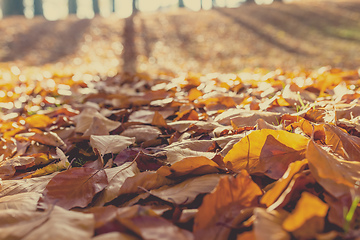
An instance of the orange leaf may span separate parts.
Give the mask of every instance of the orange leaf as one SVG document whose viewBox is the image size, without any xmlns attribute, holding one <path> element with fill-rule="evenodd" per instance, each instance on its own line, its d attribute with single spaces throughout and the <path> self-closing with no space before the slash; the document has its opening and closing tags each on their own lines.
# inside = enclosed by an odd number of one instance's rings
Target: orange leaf
<svg viewBox="0 0 360 240">
<path fill-rule="evenodd" d="M 282 193 L 287 187 L 292 179 L 293 179 L 294 175 L 303 169 L 304 167 L 308 162 L 305 158 L 304 160 L 300 161 L 296 161 L 292 163 L 290 163 L 288 168 L 287 170 L 282 177 L 276 183 L 270 190 L 265 193 L 261 200 L 261 203 L 266 205 L 268 207 L 275 202 Z"/>
<path fill-rule="evenodd" d="M 62 207 L 66 209 L 70 209 L 76 207 L 86 207 L 92 200 L 95 195 L 106 187 L 108 183 L 107 177 L 105 171 L 101 170 L 100 171 L 90 168 L 81 167 L 83 168 L 73 168 L 60 173 L 50 180 L 44 191 L 44 202 L 48 202 Z"/>
<path fill-rule="evenodd" d="M 156 111 L 153 117 L 151 124 L 155 126 L 167 126 L 166 120 L 164 118 L 158 111 Z"/>
<path fill-rule="evenodd" d="M 219 165 L 206 157 L 198 156 L 200 157 L 189 157 L 185 158 L 182 160 L 175 163 L 170 167 L 164 166 L 160 168 L 157 172 L 161 175 L 168 177 L 177 177 L 187 175 L 200 175 L 219 172 Z"/>
<path fill-rule="evenodd" d="M 349 194 L 352 189 L 356 189 L 355 190 L 359 195 L 359 190 L 354 187 L 360 180 L 360 162 L 350 161 L 343 160 L 336 156 L 331 154 L 323 149 L 317 144 L 311 140 L 308 145 L 306 156 L 309 163 L 309 167 L 317 182 L 324 187 L 324 189 L 335 197 L 339 197 L 345 194 Z"/>
<path fill-rule="evenodd" d="M 192 88 L 189 92 L 188 96 L 189 100 L 189 101 L 193 101 L 197 99 L 198 98 L 204 94 L 199 90 L 196 88 Z"/>
<path fill-rule="evenodd" d="M 36 114 L 26 118 L 25 121 L 27 125 L 28 123 L 29 128 L 45 128 L 52 124 L 54 121 L 55 120 L 45 115 L 40 114 Z"/>
<path fill-rule="evenodd" d="M 327 214 L 329 206 L 323 202 L 317 197 L 307 192 L 303 192 L 300 199 L 297 204 L 293 212 L 285 219 L 283 223 L 283 227 L 286 231 L 293 232 L 296 237 L 303 238 L 314 238 L 316 234 L 323 230 L 325 221 L 325 217 Z"/>
<path fill-rule="evenodd" d="M 221 178 L 219 183 L 213 192 L 206 196 L 205 197 L 201 206 L 199 207 L 197 215 L 195 217 L 194 229 L 195 235 L 198 239 L 227 239 L 230 229 L 228 226 L 231 226 L 232 222 L 238 215 L 242 209 L 257 206 L 257 199 L 262 193 L 261 189 L 254 183 L 246 171 L 242 171 L 235 177 L 229 176 Z"/>
<path fill-rule="evenodd" d="M 283 175 L 291 162 L 303 159 L 305 154 L 306 147 L 308 140 L 307 138 L 298 134 L 290 133 L 282 130 L 262 129 L 251 133 L 247 136 L 243 138 L 237 143 L 233 147 L 224 158 L 224 162 L 227 166 L 229 168 L 235 171 L 245 169 L 249 171 L 249 173 L 263 173 L 271 178 L 278 179 Z"/>
</svg>

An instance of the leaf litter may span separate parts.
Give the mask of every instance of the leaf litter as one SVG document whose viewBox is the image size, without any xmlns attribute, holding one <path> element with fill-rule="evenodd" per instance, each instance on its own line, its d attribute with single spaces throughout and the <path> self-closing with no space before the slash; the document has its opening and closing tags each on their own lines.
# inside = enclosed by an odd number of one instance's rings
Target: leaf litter
<svg viewBox="0 0 360 240">
<path fill-rule="evenodd" d="M 280 69 L 271 72 L 262 70 L 229 75 L 221 74 L 196 75 L 190 73 L 176 77 L 171 74 L 159 73 L 158 78 L 140 74 L 119 74 L 112 77 L 97 76 L 82 78 L 60 72 L 48 72 L 46 77 L 53 80 L 58 87 L 48 88 L 42 81 L 31 78 L 33 69 L 24 67 L 22 74 L 29 80 L 21 81 L 17 75 L 9 73 L 14 84 L 1 83 L 1 92 L 15 92 L 1 97 L 0 130 L 1 139 L 0 172 L 0 239 L 62 239 L 65 233 L 68 239 L 288 239 L 294 238 L 305 239 L 323 238 L 332 239 L 349 239 L 359 237 L 360 211 L 357 207 L 359 196 L 360 113 L 359 108 L 360 78 L 358 72 L 327 68 L 311 71 L 287 72 Z M 120 92 L 113 92 L 112 88 L 125 88 Z M 125 91 L 129 86 L 129 78 L 134 89 Z M 71 95 L 62 89 L 71 90 Z"/>
</svg>

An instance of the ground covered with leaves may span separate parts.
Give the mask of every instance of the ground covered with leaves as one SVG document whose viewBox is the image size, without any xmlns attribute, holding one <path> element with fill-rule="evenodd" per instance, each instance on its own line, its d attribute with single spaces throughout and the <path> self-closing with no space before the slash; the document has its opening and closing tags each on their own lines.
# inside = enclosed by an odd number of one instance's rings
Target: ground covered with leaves
<svg viewBox="0 0 360 240">
<path fill-rule="evenodd" d="M 0 239 L 194 239 L 271 239 L 352 238 L 359 235 L 359 171 L 360 137 L 359 72 L 325 68 L 310 72 L 261 71 L 232 74 L 184 75 L 176 77 L 167 75 L 151 78 L 145 75 L 120 74 L 103 79 L 92 75 L 66 75 L 44 72 L 40 81 L 38 73 L 13 67 L 10 71 L 2 70 L 3 81 L 0 92 L 2 112 L 0 125 L 1 141 Z"/>
<path fill-rule="evenodd" d="M 74 18 L 53 22 L 38 18 L 30 21 L 18 18 L 1 19 L 0 59 L 0 129 L 0 239 L 215 239 L 355 239 L 360 237 L 359 183 L 360 179 L 360 97 L 359 48 L 359 1 L 333 1 L 327 4 L 311 1 L 305 4 L 278 4 L 267 6 L 247 6 L 237 9 L 219 9 L 194 13 L 185 10 L 155 14 L 138 14 L 127 19 L 113 17 L 82 20 Z M 315 67 L 329 64 L 342 68 Z M 259 65 L 273 70 L 256 69 Z"/>
</svg>

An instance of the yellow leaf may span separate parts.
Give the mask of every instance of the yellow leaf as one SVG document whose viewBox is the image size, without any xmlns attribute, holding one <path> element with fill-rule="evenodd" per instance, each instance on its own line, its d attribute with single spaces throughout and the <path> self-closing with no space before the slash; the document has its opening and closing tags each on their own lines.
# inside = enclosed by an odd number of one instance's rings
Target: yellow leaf
<svg viewBox="0 0 360 240">
<path fill-rule="evenodd" d="M 298 134 L 286 132 L 282 130 L 262 129 L 251 133 L 247 136 L 243 138 L 237 143 L 233 147 L 224 158 L 224 162 L 227 166 L 229 168 L 235 171 L 238 171 L 245 168 L 249 173 L 263 173 L 271 178 L 278 179 L 283 175 L 291 162 L 304 159 L 306 147 L 309 140 L 305 137 Z"/>
<path fill-rule="evenodd" d="M 52 173 L 61 171 L 66 169 L 69 167 L 70 163 L 66 161 L 65 163 L 62 161 L 59 162 L 50 164 L 42 168 L 38 169 L 33 173 L 31 175 L 24 177 L 26 178 L 30 178 L 44 176 Z"/>
<path fill-rule="evenodd" d="M 25 121 L 27 125 L 28 123 L 29 128 L 45 128 L 54 122 L 54 119 L 51 118 L 45 115 L 40 114 L 36 114 L 26 118 Z"/>
<path fill-rule="evenodd" d="M 305 158 L 304 160 L 300 161 L 296 161 L 290 164 L 287 170 L 282 177 L 276 183 L 270 190 L 265 193 L 261 200 L 261 203 L 266 205 L 268 207 L 276 201 L 282 193 L 287 187 L 292 179 L 293 179 L 294 175 L 303 169 L 304 167 L 308 162 Z"/>
<path fill-rule="evenodd" d="M 213 161 L 206 157 L 200 156 L 198 157 L 189 157 L 185 158 L 182 160 L 175 163 L 170 167 L 164 166 L 160 168 L 157 172 L 162 175 L 164 176 L 171 177 L 177 177 L 191 174 L 192 175 L 201 175 L 211 173 L 215 173 L 219 171 L 219 165 Z"/>
<path fill-rule="evenodd" d="M 324 227 L 325 217 L 327 214 L 329 206 L 317 197 L 307 192 L 303 192 L 300 199 L 297 204 L 293 212 L 284 220 L 283 224 L 283 228 L 287 231 L 294 232 L 302 228 L 307 231 L 297 232 L 296 235 L 309 237 L 311 238 L 315 237 L 316 233 L 321 232 Z"/>
</svg>

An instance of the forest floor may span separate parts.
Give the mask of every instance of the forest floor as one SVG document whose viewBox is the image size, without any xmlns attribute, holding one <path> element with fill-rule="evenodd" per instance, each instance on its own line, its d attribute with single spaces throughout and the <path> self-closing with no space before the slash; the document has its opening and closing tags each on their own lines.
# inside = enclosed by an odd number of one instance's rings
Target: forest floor
<svg viewBox="0 0 360 240">
<path fill-rule="evenodd" d="M 314 69 L 327 65 L 344 69 L 353 69 L 359 67 L 360 57 L 360 1 L 310 1 L 287 4 L 257 5 L 244 5 L 235 9 L 218 8 L 208 11 L 192 12 L 186 9 L 155 13 L 140 13 L 133 17 L 123 19 L 113 16 L 106 18 L 99 17 L 80 20 L 74 17 L 57 21 L 47 21 L 41 17 L 29 20 L 17 17 L 0 20 L 0 62 L 15 64 L 21 66 L 39 66 L 61 62 L 56 66 L 62 69 L 69 67 L 84 71 L 104 73 L 111 71 L 150 72 L 169 71 L 177 73 L 186 71 L 201 72 L 237 72 L 247 68 L 259 68 L 274 69 L 279 67 L 290 70 L 303 69 Z"/>
<path fill-rule="evenodd" d="M 127 19 L 114 17 L 79 20 L 74 17 L 52 22 L 39 18 L 30 20 L 14 17 L 0 21 L 0 167 L 0 239 L 94 239 L 160 240 L 227 239 L 247 240 L 289 239 L 359 239 L 360 235 L 360 137 L 360 1 L 307 2 L 264 6 L 247 5 L 236 9 L 216 9 L 209 11 L 191 12 L 185 9 L 156 13 L 139 13 Z"/>
</svg>

